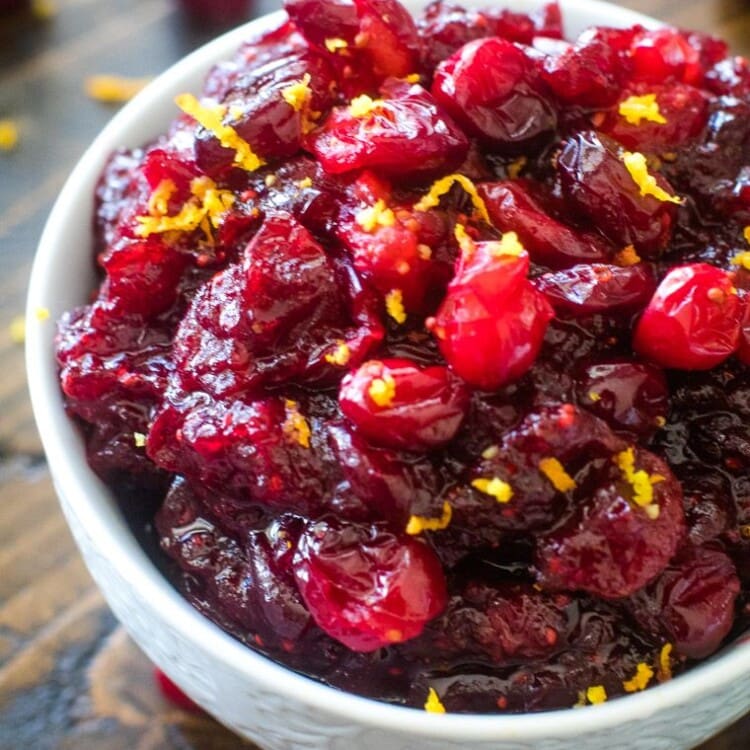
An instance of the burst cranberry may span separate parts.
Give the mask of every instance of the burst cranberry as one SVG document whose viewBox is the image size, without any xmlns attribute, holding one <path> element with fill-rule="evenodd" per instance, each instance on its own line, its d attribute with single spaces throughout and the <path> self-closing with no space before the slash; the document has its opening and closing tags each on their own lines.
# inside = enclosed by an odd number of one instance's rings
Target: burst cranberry
<svg viewBox="0 0 750 750">
<path fill-rule="evenodd" d="M 598 264 L 585 265 L 581 264 L 565 270 L 543 274 L 534 281 L 536 288 L 545 294 L 555 309 L 576 316 L 588 315 L 598 313 L 625 313 L 638 311 L 648 303 L 656 287 L 651 269 L 645 263 L 626 267 Z"/>
<path fill-rule="evenodd" d="M 731 278 L 725 271 L 706 264 L 692 264 L 672 269 L 664 278 L 635 328 L 633 345 L 637 352 L 664 367 L 683 369 L 708 369 L 721 363 L 737 349 L 740 336 L 742 308 Z"/>
<path fill-rule="evenodd" d="M 520 47 L 500 38 L 489 38 L 468 43 L 457 52 L 439 65 L 435 73 L 432 91 L 436 99 L 470 135 L 478 138 L 490 147 L 509 152 L 541 145 L 551 137 L 556 125 L 556 113 L 539 77 L 535 63 Z"/>
<path fill-rule="evenodd" d="M 553 311 L 543 295 L 534 288 L 526 278 L 529 265 L 528 255 L 524 252 L 519 255 L 503 254 L 501 244 L 494 242 L 476 243 L 472 253 L 463 256 L 447 294 L 435 317 L 432 329 L 442 352 L 454 371 L 471 385 L 488 390 L 493 390 L 521 376 L 533 363 L 539 351 L 547 325 L 553 315 Z"/>
<path fill-rule="evenodd" d="M 245 250 L 242 263 L 230 266 L 217 275 L 196 294 L 175 337 L 174 359 L 181 364 L 181 384 L 190 389 L 197 388 L 221 396 L 270 381 L 331 379 L 336 377 L 338 365 L 330 359 L 341 345 L 346 345 L 352 364 L 359 363 L 364 353 L 383 336 L 379 325 L 363 302 L 361 292 L 347 299 L 347 286 L 357 283 L 344 266 L 335 264 L 306 230 L 288 215 L 270 216 Z M 362 327 L 356 327 L 353 318 L 362 320 Z"/>
<path fill-rule="evenodd" d="M 587 365 L 579 377 L 577 390 L 579 402 L 610 425 L 613 429 L 640 436 L 650 436 L 662 423 L 669 411 L 668 388 L 663 372 L 651 364 L 627 361 L 610 361 Z"/>
<path fill-rule="evenodd" d="M 697 547 L 688 547 L 670 564 L 658 579 L 631 599 L 628 606 L 637 622 L 653 635 L 673 643 L 678 653 L 692 659 L 704 658 L 714 652 L 731 629 L 734 617 L 734 606 L 741 587 L 731 558 L 719 550 Z"/>
<path fill-rule="evenodd" d="M 698 137 L 706 126 L 708 118 L 708 98 L 700 89 L 685 84 L 643 85 L 625 90 L 620 96 L 619 105 L 612 109 L 598 129 L 610 136 L 629 149 L 654 153 L 675 151 Z M 651 113 L 650 118 L 641 119 L 632 115 L 630 120 L 618 110 L 624 101 L 627 114 L 627 101 L 633 97 L 653 96 L 659 112 Z"/>
<path fill-rule="evenodd" d="M 537 560 L 541 583 L 547 587 L 586 591 L 607 600 L 629 596 L 656 578 L 664 569 L 678 548 L 685 534 L 681 487 L 664 462 L 651 453 L 639 449 L 632 452 L 633 460 L 630 473 L 623 467 L 620 476 L 611 475 L 600 484 L 591 488 L 589 497 L 565 523 L 538 541 Z"/>
<path fill-rule="evenodd" d="M 746 296 L 743 301 L 743 314 L 741 326 L 741 332 L 737 354 L 740 360 L 746 365 L 750 365 L 750 302 Z"/>
<path fill-rule="evenodd" d="M 534 185 L 528 180 L 483 183 L 478 190 L 484 200 L 493 225 L 504 231 L 515 231 L 528 251 L 532 261 L 553 268 L 563 268 L 582 262 L 606 262 L 612 251 L 603 239 L 593 233 L 572 229 L 551 216 L 534 193 Z"/>
<path fill-rule="evenodd" d="M 313 133 L 308 144 L 326 170 L 333 174 L 368 168 L 382 174 L 408 178 L 423 177 L 454 169 L 462 162 L 468 150 L 468 140 L 452 121 L 436 104 L 432 96 L 419 85 L 393 84 L 387 89 L 388 97 L 365 105 L 365 111 L 359 111 L 357 100 L 352 105 L 335 109 L 320 129 Z"/>
<path fill-rule="evenodd" d="M 221 102 L 226 111 L 222 122 L 235 130 L 240 137 L 248 143 L 256 154 L 266 160 L 290 157 L 300 150 L 303 137 L 314 125 L 314 119 L 326 113 L 333 103 L 334 71 L 323 56 L 314 50 L 300 50 L 251 69 L 238 77 L 232 86 L 225 92 Z M 235 154 L 234 149 L 223 147 L 212 132 L 202 129 L 198 133 L 195 146 L 196 162 L 202 171 L 215 178 L 221 177 L 232 167 Z"/>
<path fill-rule="evenodd" d="M 408 360 L 373 360 L 364 364 L 356 371 L 348 375 L 342 382 L 339 399 L 342 410 L 373 443 L 404 450 L 427 450 L 443 445 L 453 438 L 467 412 L 469 399 L 468 389 L 446 368 L 437 366 L 421 369 Z"/>
<path fill-rule="evenodd" d="M 621 249 L 632 244 L 638 252 L 648 256 L 658 254 L 667 244 L 671 235 L 676 206 L 671 202 L 659 200 L 651 195 L 642 195 L 641 189 L 624 164 L 622 150 L 617 143 L 608 137 L 592 131 L 584 131 L 568 139 L 557 161 L 557 168 L 566 201 L 571 210 L 590 221 Z M 671 196 L 674 192 L 662 175 L 652 175 L 659 186 Z"/>
<path fill-rule="evenodd" d="M 305 602 L 319 626 L 329 634 L 355 651 L 370 651 L 414 638 L 422 632 L 426 624 L 444 609 L 446 602 L 446 585 L 441 567 L 433 552 L 421 542 L 403 535 L 398 536 L 377 527 L 345 526 L 332 520 L 324 520 L 309 525 L 300 539 L 294 561 L 295 577 Z"/>
<path fill-rule="evenodd" d="M 632 37 L 632 30 L 596 29 L 586 30 L 577 40 L 575 46 L 569 48 L 560 55 L 546 58 L 543 70 L 543 78 L 558 97 L 568 103 L 592 108 L 609 106 L 616 100 L 629 72 L 629 61 L 622 49 Z"/>
</svg>

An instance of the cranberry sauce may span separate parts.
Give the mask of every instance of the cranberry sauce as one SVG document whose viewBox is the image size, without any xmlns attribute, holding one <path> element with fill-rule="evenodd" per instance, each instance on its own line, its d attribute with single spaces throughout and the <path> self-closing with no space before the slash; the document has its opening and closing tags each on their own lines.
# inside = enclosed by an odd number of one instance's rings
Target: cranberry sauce
<svg viewBox="0 0 750 750">
<path fill-rule="evenodd" d="M 185 93 L 176 99 L 182 113 L 155 143 L 113 154 L 97 186 L 93 241 L 101 283 L 90 303 L 63 316 L 55 346 L 67 408 L 85 430 L 91 467 L 115 489 L 127 488 L 125 511 L 134 524 L 154 524 L 165 568 L 195 607 L 241 640 L 287 666 L 339 688 L 432 711 L 519 712 L 592 704 L 659 684 L 713 652 L 749 623 L 750 560 L 750 68 L 712 37 L 675 30 L 593 28 L 567 43 L 555 3 L 532 15 L 434 2 L 415 20 L 394 0 L 287 0 L 288 18 L 210 70 L 200 99 Z"/>
</svg>

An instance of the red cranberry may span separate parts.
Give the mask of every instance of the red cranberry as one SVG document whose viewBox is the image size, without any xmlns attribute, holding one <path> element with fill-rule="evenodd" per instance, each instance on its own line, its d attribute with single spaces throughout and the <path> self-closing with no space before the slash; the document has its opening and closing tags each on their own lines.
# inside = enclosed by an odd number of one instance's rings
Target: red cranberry
<svg viewBox="0 0 750 750">
<path fill-rule="evenodd" d="M 709 369 L 721 363 L 737 349 L 740 335 L 742 307 L 731 278 L 725 271 L 702 263 L 675 267 L 664 278 L 635 328 L 632 344 L 638 353 L 664 367 L 692 370 Z"/>
<path fill-rule="evenodd" d="M 675 83 L 666 85 L 643 85 L 627 89 L 620 96 L 619 105 L 632 97 L 653 95 L 658 106 L 658 113 L 665 122 L 657 122 L 647 119 L 631 122 L 614 106 L 598 129 L 613 138 L 629 149 L 654 153 L 673 152 L 696 139 L 703 131 L 708 121 L 708 98 L 700 89 L 684 84 Z"/>
<path fill-rule="evenodd" d="M 376 526 L 347 526 L 330 519 L 310 524 L 300 538 L 294 561 L 294 572 L 301 594 L 318 625 L 331 636 L 355 651 L 372 651 L 385 646 L 409 640 L 419 635 L 427 623 L 444 609 L 447 597 L 445 579 L 439 562 L 432 551 L 423 543 L 405 535 L 395 535 Z"/>
<path fill-rule="evenodd" d="M 677 653 L 692 659 L 703 659 L 715 651 L 731 629 L 734 618 L 735 602 L 740 591 L 740 583 L 732 560 L 721 551 L 703 547 L 688 547 L 668 566 L 659 578 L 630 600 L 628 607 L 641 627 L 655 636 L 665 639 L 674 644 Z"/>
<path fill-rule="evenodd" d="M 609 106 L 616 100 L 629 72 L 629 61 L 624 52 L 625 45 L 631 40 L 634 31 L 596 28 L 585 31 L 577 40 L 575 46 L 569 48 L 560 55 L 546 58 L 543 70 L 544 79 L 559 98 L 568 103 L 594 108 Z"/>
<path fill-rule="evenodd" d="M 541 582 L 545 587 L 585 591 L 606 599 L 615 599 L 631 595 L 656 578 L 664 569 L 678 548 L 685 534 L 681 487 L 665 463 L 653 454 L 641 449 L 634 449 L 633 471 L 646 473 L 640 479 L 650 486 L 653 496 L 648 507 L 641 506 L 637 499 L 637 482 L 624 476 L 614 476 L 591 488 L 589 497 L 566 522 L 538 541 L 537 560 Z"/>
<path fill-rule="evenodd" d="M 532 261 L 553 268 L 565 268 L 580 262 L 607 262 L 612 250 L 603 239 L 592 233 L 572 229 L 551 216 L 535 194 L 533 184 L 527 179 L 483 184 L 479 186 L 479 192 L 485 202 L 490 217 L 494 226 L 503 231 L 515 231 L 528 251 Z"/>
<path fill-rule="evenodd" d="M 409 360 L 371 360 L 342 380 L 339 400 L 342 411 L 372 443 L 398 449 L 416 451 L 433 449 L 450 441 L 456 433 L 467 412 L 469 400 L 468 388 L 446 368 L 437 366 L 421 369 Z"/>
<path fill-rule="evenodd" d="M 471 41 L 437 67 L 431 92 L 436 99 L 467 132 L 491 147 L 511 152 L 540 145 L 550 138 L 556 126 L 557 117 L 549 96 L 545 93 L 534 62 L 519 46 L 500 38 L 491 38 Z"/>
<path fill-rule="evenodd" d="M 618 144 L 607 136 L 591 131 L 583 131 L 568 139 L 557 161 L 557 167 L 566 203 L 572 211 L 592 222 L 620 249 L 632 244 L 637 252 L 649 257 L 659 253 L 670 240 L 676 207 L 673 203 L 661 201 L 650 195 L 642 195 L 639 187 L 622 161 L 622 150 Z M 674 196 L 674 192 L 662 175 L 654 174 L 657 184 L 669 194 Z"/>
<path fill-rule="evenodd" d="M 635 80 L 651 83 L 661 83 L 667 81 L 678 81 L 698 86 L 702 82 L 703 74 L 699 52 L 690 43 L 684 33 L 673 28 L 663 28 L 661 29 L 644 31 L 637 35 L 632 44 L 630 51 L 633 68 L 633 76 Z"/>
<path fill-rule="evenodd" d="M 719 62 L 706 74 L 706 86 L 714 93 L 720 95 L 731 95 L 739 97 L 743 97 L 750 93 L 750 64 L 746 58 L 737 56 Z"/>
<path fill-rule="evenodd" d="M 607 422 L 614 430 L 646 437 L 651 435 L 662 425 L 669 410 L 669 392 L 665 376 L 661 370 L 650 364 L 627 361 L 606 361 L 587 365 L 578 378 L 577 392 L 579 403 Z"/>
<path fill-rule="evenodd" d="M 148 317 L 164 312 L 175 303 L 178 291 L 177 287 L 188 260 L 187 256 L 167 244 L 157 235 L 141 241 L 124 241 L 110 247 L 100 260 L 107 274 L 107 279 L 102 291 L 102 296 L 111 301 L 116 309 L 125 313 L 139 313 Z"/>
<path fill-rule="evenodd" d="M 580 264 L 564 270 L 544 274 L 534 280 L 535 287 L 545 294 L 555 309 L 573 316 L 583 316 L 598 313 L 621 314 L 640 310 L 648 303 L 656 287 L 651 269 L 645 264 L 639 264 L 627 267 L 599 264 Z"/>
<path fill-rule="evenodd" d="M 436 103 L 432 96 L 419 85 L 393 82 L 387 89 L 387 98 L 374 100 L 370 110 L 362 114 L 352 113 L 351 106 L 335 108 L 324 124 L 309 137 L 308 145 L 328 173 L 337 174 L 357 169 L 368 168 L 386 176 L 390 175 L 408 179 L 422 178 L 453 170 L 462 162 L 468 150 L 468 142 L 465 136 Z"/>
<path fill-rule="evenodd" d="M 461 258 L 457 272 L 435 317 L 432 331 L 444 356 L 454 371 L 471 385 L 487 390 L 493 390 L 521 376 L 533 363 L 540 349 L 547 325 L 553 316 L 553 311 L 543 295 L 534 288 L 526 278 L 529 265 L 528 255 L 524 252 L 519 255 L 503 255 L 502 246 L 495 242 L 482 242 L 475 245 L 473 252 Z"/>
</svg>

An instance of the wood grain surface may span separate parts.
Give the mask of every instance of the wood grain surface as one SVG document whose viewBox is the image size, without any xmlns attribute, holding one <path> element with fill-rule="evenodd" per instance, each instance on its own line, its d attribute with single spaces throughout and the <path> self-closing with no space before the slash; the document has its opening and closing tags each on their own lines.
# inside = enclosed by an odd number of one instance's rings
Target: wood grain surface
<svg viewBox="0 0 750 750">
<path fill-rule="evenodd" d="M 18 342 L 18 316 L 22 313 L 28 272 L 43 222 L 70 168 L 115 110 L 87 98 L 82 87 L 86 76 L 96 73 L 153 76 L 213 35 L 217 30 L 191 26 L 171 0 L 46 0 L 55 11 L 47 20 L 28 13 L 0 17 L 0 119 L 11 117 L 19 124 L 19 147 L 0 154 L 0 504 L 0 750 L 70 750 L 221 750 L 252 748 L 206 717 L 181 711 L 163 699 L 154 684 L 151 666 L 118 626 L 86 572 L 59 511 L 34 426 L 25 385 L 22 344 Z M 750 3 L 737 0 L 628 0 L 621 4 L 680 25 L 712 32 L 725 37 L 739 53 L 750 54 Z M 700 750 L 747 750 L 750 746 L 749 716 Z M 252 11 L 258 15 L 276 8 L 277 2 L 261 0 Z"/>
</svg>

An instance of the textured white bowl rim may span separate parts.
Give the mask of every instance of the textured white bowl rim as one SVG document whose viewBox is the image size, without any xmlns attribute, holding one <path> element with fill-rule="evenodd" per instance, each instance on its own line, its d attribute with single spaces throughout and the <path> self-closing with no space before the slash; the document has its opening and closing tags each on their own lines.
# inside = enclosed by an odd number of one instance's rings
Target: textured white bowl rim
<svg viewBox="0 0 750 750">
<path fill-rule="evenodd" d="M 29 385 L 35 417 L 53 478 L 103 553 L 144 598 L 157 603 L 164 617 L 188 642 L 194 641 L 219 662 L 229 662 L 257 680 L 261 674 L 265 688 L 287 698 L 335 714 L 354 723 L 400 731 L 408 735 L 470 741 L 501 739 L 532 740 L 545 737 L 570 737 L 640 720 L 671 706 L 699 704 L 701 697 L 730 682 L 750 678 L 750 642 L 746 641 L 667 683 L 599 706 L 519 715 L 497 716 L 453 714 L 437 715 L 366 699 L 316 683 L 273 662 L 231 638 L 192 607 L 158 571 L 135 540 L 103 485 L 86 466 L 81 436 L 65 414 L 57 380 L 52 347 L 53 321 L 64 311 L 56 292 L 61 254 L 66 252 L 67 229 L 81 221 L 80 207 L 89 205 L 93 185 L 109 153 L 119 145 L 140 145 L 129 142 L 128 133 L 142 114 L 171 100 L 188 72 L 205 71 L 212 62 L 228 57 L 252 29 L 280 18 L 277 12 L 225 34 L 180 61 L 151 84 L 115 116 L 82 157 L 63 188 L 46 224 L 33 265 L 27 304 L 28 325 L 26 356 Z M 563 11 L 589 15 L 595 23 L 605 18 L 612 26 L 639 23 L 653 27 L 660 23 L 651 18 L 597 0 L 562 0 Z M 527 9 L 541 4 L 540 0 L 499 0 L 498 5 Z M 49 308 L 52 319 L 45 324 L 34 324 L 37 309 Z M 466 5 L 489 5 L 469 0 Z M 82 217 L 88 227 L 89 215 Z M 168 118 L 161 123 L 165 130 Z"/>
</svg>

